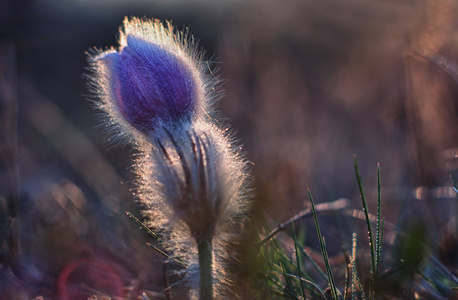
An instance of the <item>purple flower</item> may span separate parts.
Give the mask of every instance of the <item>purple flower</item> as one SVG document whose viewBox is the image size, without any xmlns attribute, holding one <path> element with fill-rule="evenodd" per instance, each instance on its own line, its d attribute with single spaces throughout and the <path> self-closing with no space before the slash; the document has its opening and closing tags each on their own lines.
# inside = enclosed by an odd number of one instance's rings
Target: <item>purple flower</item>
<svg viewBox="0 0 458 300">
<path fill-rule="evenodd" d="M 212 299 L 214 295 L 220 295 L 220 288 L 225 280 L 222 266 L 226 251 L 225 244 L 237 234 L 238 226 L 249 204 L 249 177 L 246 159 L 239 153 L 240 149 L 230 138 L 227 129 L 219 128 L 212 118 L 211 107 L 219 95 L 213 91 L 219 80 L 207 73 L 208 63 L 202 60 L 202 55 L 196 48 L 192 38 L 188 38 L 187 33 L 175 33 L 170 23 L 165 27 L 157 20 L 145 21 L 135 18 L 130 20 L 126 18 L 119 39 L 120 47 L 99 52 L 92 56 L 94 75 L 91 81 L 99 97 L 98 106 L 109 118 L 108 127 L 114 127 L 116 139 L 128 138 L 139 151 L 134 167 L 138 180 L 135 188 L 138 199 L 145 205 L 144 214 L 150 227 L 159 230 L 163 244 L 169 252 L 182 260 L 186 266 L 191 278 L 199 278 L 200 287 L 194 286 L 201 299 Z M 189 281 L 193 285 L 197 282 Z"/>
<path fill-rule="evenodd" d="M 102 101 L 109 101 L 105 108 L 114 120 L 124 118 L 131 126 L 144 133 L 149 133 L 159 126 L 175 127 L 181 124 L 190 122 L 203 111 L 204 85 L 201 78 L 199 66 L 189 50 L 183 42 L 183 37 L 173 34 L 173 28 L 165 29 L 160 22 L 143 22 L 137 19 L 129 21 L 126 19 L 124 23 L 124 29 L 121 33 L 119 51 L 110 50 L 99 53 L 93 57 L 96 75 L 95 84 L 102 92 Z"/>
</svg>

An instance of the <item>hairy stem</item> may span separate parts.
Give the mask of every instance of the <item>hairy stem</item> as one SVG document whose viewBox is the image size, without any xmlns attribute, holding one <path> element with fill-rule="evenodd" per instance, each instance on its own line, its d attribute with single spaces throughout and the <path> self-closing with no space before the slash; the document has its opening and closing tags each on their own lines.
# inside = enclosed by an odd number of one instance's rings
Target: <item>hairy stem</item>
<svg viewBox="0 0 458 300">
<path fill-rule="evenodd" d="M 212 267 L 213 259 L 213 254 L 212 239 L 211 235 L 203 238 L 196 238 L 198 250 L 200 274 L 200 285 L 199 300 L 213 300 L 213 290 L 212 273 L 213 265 Z"/>
</svg>

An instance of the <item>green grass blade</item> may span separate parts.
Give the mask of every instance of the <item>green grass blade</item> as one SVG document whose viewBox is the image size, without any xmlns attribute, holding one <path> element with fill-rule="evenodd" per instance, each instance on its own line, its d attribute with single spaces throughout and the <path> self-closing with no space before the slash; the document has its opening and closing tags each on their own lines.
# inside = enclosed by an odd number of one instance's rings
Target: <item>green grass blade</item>
<svg viewBox="0 0 458 300">
<path fill-rule="evenodd" d="M 384 231 L 385 220 L 384 217 L 381 221 L 381 225 L 380 232 L 379 236 L 380 236 L 378 251 L 377 256 L 378 254 L 378 261 L 377 272 L 378 270 L 377 276 L 378 276 L 380 264 L 382 248 L 383 243 Z"/>
<path fill-rule="evenodd" d="M 289 256 L 278 247 L 276 254 L 269 256 L 266 252 L 267 249 L 271 249 L 276 246 L 280 247 L 275 239 L 273 239 L 271 245 L 272 246 L 267 247 L 263 246 L 260 250 L 261 259 L 265 260 L 266 263 L 270 265 L 269 270 L 273 270 L 278 269 L 278 272 L 282 273 L 282 267 L 271 262 L 277 262 L 281 261 L 285 264 L 290 262 Z M 316 267 L 325 280 L 327 280 L 327 276 L 320 268 L 314 260 L 310 258 L 306 251 L 301 247 L 300 243 L 297 243 L 298 251 L 312 262 Z M 303 271 L 306 270 L 301 267 L 301 271 L 302 281 L 306 283 L 315 281 L 307 274 Z M 311 294 L 317 294 L 316 289 L 310 289 L 308 284 L 307 288 Z M 271 271 L 270 273 L 275 272 L 277 271 Z M 288 271 L 285 272 L 289 275 Z M 285 265 L 285 271 L 287 268 Z M 296 278 L 300 278 L 299 276 Z M 323 292 L 322 290 L 319 291 Z"/>
<path fill-rule="evenodd" d="M 333 299 L 336 300 L 338 299 L 338 292 L 335 283 L 332 271 L 330 266 L 325 243 L 324 237 L 322 236 L 315 209 L 315 204 L 314 206 L 313 198 L 309 189 L 307 189 L 312 208 L 313 214 L 314 219 L 318 237 L 320 244 L 322 254 L 326 268 L 327 275 L 328 277 L 328 281 L 330 286 Z"/>
<path fill-rule="evenodd" d="M 291 278 L 286 275 L 287 273 L 287 271 L 285 269 L 285 265 L 283 259 L 281 259 L 280 262 L 280 264 L 282 271 L 286 284 L 285 292 L 289 294 L 289 295 L 295 299 L 299 299 L 294 295 L 292 285 L 290 279 Z"/>
<path fill-rule="evenodd" d="M 299 276 L 302 280 L 302 275 L 300 263 L 300 259 L 299 255 L 297 239 L 295 229 L 294 222 L 292 222 L 292 230 L 295 248 L 296 258 L 297 267 L 299 275 Z M 302 293 L 304 299 L 306 299 L 305 291 L 304 289 L 303 282 L 304 281 L 300 280 L 301 289 Z"/>
<path fill-rule="evenodd" d="M 376 264 L 377 270 L 378 268 L 378 255 L 380 244 L 380 228 L 381 208 L 381 188 L 380 169 L 380 165 L 378 162 L 377 167 L 377 211 L 376 232 Z"/>
<path fill-rule="evenodd" d="M 371 254 L 371 270 L 370 274 L 371 278 L 369 288 L 369 298 L 372 299 L 371 295 L 374 291 L 374 287 L 375 283 L 374 280 L 374 276 L 376 269 L 376 262 L 375 245 L 373 235 L 372 228 L 369 215 L 367 203 L 362 183 L 360 176 L 356 158 L 356 155 L 354 158 L 354 163 L 355 171 L 360 192 L 362 201 L 363 209 L 365 216 L 367 229 L 368 231 L 369 243 Z"/>
<path fill-rule="evenodd" d="M 162 243 L 162 240 L 149 228 L 142 222 L 132 214 L 129 211 L 124 212 L 146 231 L 150 235 L 161 243 Z M 165 252 L 160 249 L 149 243 L 146 243 L 147 245 L 157 252 L 171 260 L 186 268 L 187 266 L 185 263 L 178 258 L 175 258 L 171 256 Z"/>
<path fill-rule="evenodd" d="M 305 257 L 307 259 L 312 263 L 312 265 L 322 277 L 323 279 L 327 280 L 327 275 L 323 271 L 315 260 L 307 253 L 305 249 L 303 249 L 302 247 L 301 252 Z"/>
<path fill-rule="evenodd" d="M 284 274 L 287 276 L 301 281 L 314 287 L 320 294 L 325 300 L 326 298 L 324 291 L 318 286 L 318 285 L 311 281 L 297 276 L 292 274 Z M 304 298 L 305 300 L 305 296 L 304 294 Z"/>
<path fill-rule="evenodd" d="M 268 287 L 266 293 L 268 293 L 267 295 L 272 299 L 277 299 L 273 297 L 272 293 L 283 296 L 283 297 L 287 298 L 287 296 L 283 291 L 284 291 L 284 287 L 279 281 L 275 280 L 266 274 L 264 272 L 263 277 L 264 275 L 265 279 L 269 281 L 276 286 L 279 290 L 276 290 Z M 279 291 L 280 289 L 281 291 Z"/>
<path fill-rule="evenodd" d="M 451 179 L 454 191 L 458 194 L 458 186 L 456 181 L 453 175 L 451 173 L 450 175 L 450 179 Z"/>
<path fill-rule="evenodd" d="M 383 239 L 382 241 L 383 235 L 381 233 L 384 224 L 381 224 L 381 186 L 380 169 L 380 165 L 378 162 L 377 167 L 377 210 L 376 233 L 375 258 L 374 283 L 374 296 L 377 295 L 377 287 L 379 270 L 381 255 L 381 250 Z"/>
<path fill-rule="evenodd" d="M 146 243 L 148 246 L 160 254 L 164 256 L 185 268 L 188 266 L 180 260 L 176 258 L 173 257 L 160 249 L 149 243 Z"/>
<path fill-rule="evenodd" d="M 142 227 L 146 232 L 156 239 L 160 241 L 160 238 L 149 228 L 142 222 L 131 213 L 129 211 L 125 211 L 126 215 L 133 219 L 136 223 Z"/>
</svg>

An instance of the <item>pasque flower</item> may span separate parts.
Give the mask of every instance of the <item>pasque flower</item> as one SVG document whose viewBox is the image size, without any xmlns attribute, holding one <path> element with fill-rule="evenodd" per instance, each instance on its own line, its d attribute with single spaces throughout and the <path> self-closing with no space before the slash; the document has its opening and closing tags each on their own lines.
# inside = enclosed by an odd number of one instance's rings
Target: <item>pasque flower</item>
<svg viewBox="0 0 458 300">
<path fill-rule="evenodd" d="M 91 56 L 94 73 L 93 85 L 100 97 L 100 108 L 106 112 L 115 126 L 120 126 L 124 133 L 129 133 L 132 128 L 146 134 L 162 126 L 168 127 L 191 122 L 206 114 L 209 109 L 208 103 L 213 101 L 212 91 L 217 80 L 206 75 L 204 71 L 205 65 L 191 40 L 188 39 L 186 34 L 174 32 L 171 23 L 166 29 L 159 20 L 145 21 L 134 18 L 130 20 L 126 18 L 124 22 L 124 30 L 120 32 L 119 48 L 114 48 L 104 51 L 96 51 Z"/>
<path fill-rule="evenodd" d="M 192 39 L 185 34 L 175 32 L 170 23 L 166 29 L 159 20 L 145 21 L 126 18 L 120 34 L 119 48 L 96 52 L 91 55 L 93 70 L 92 82 L 99 99 L 97 105 L 109 118 L 108 124 L 116 129 L 113 134 L 127 137 L 138 149 L 135 166 L 137 177 L 136 192 L 138 199 L 143 205 L 147 224 L 161 234 L 170 251 L 187 261 L 189 273 L 196 275 L 200 283 L 196 289 L 200 299 L 211 299 L 216 290 L 224 284 L 224 270 L 218 267 L 224 254 L 224 243 L 236 234 L 234 230 L 243 215 L 248 202 L 247 183 L 247 163 L 225 128 L 221 128 L 212 116 L 211 108 L 217 96 L 214 90 L 218 80 L 207 73 L 208 63 L 203 60 Z"/>
</svg>

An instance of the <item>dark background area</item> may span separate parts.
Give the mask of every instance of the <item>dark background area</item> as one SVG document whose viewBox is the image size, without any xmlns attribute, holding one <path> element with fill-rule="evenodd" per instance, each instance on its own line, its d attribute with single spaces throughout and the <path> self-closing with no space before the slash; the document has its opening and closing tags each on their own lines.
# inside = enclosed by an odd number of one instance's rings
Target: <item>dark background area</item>
<svg viewBox="0 0 458 300">
<path fill-rule="evenodd" d="M 13 299 L 19 290 L 32 296 L 52 297 L 72 288 L 77 289 L 80 272 L 103 292 L 115 294 L 124 289 L 163 292 L 163 259 L 144 244 L 149 239 L 123 211 L 139 214 L 129 189 L 134 176 L 129 169 L 132 152 L 129 146 L 111 149 L 90 102 L 86 77 L 88 64 L 85 52 L 94 47 L 103 48 L 114 46 L 124 15 L 169 20 L 179 29 L 188 27 L 219 71 L 225 94 L 218 107 L 231 123 L 252 162 L 256 188 L 255 205 L 273 224 L 284 221 L 308 205 L 306 187 L 310 188 L 317 203 L 348 197 L 353 207 L 359 207 L 359 196 L 353 168 L 353 154 L 357 155 L 371 208 L 376 198 L 376 163 L 381 163 L 383 194 L 383 216 L 402 227 L 417 221 L 439 237 L 431 247 L 452 266 L 457 264 L 457 255 L 445 256 L 456 249 L 456 194 L 451 187 L 450 174 L 456 173 L 458 152 L 457 101 L 457 66 L 456 4 L 452 1 L 344 1 L 235 1 L 103 1 L 1 0 L 0 5 L 0 84 L 1 105 L 0 160 L 2 231 L 6 237 L 2 244 L 0 294 Z M 103 281 L 100 274 L 114 274 L 110 284 Z M 344 242 L 339 238 L 334 239 L 337 249 Z M 441 245 L 443 235 L 449 244 Z"/>
</svg>

